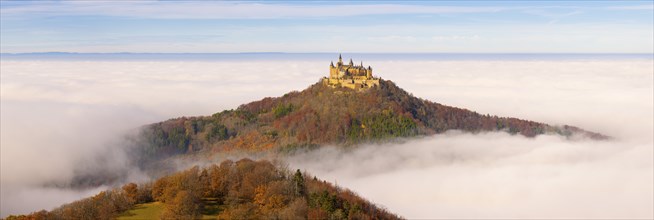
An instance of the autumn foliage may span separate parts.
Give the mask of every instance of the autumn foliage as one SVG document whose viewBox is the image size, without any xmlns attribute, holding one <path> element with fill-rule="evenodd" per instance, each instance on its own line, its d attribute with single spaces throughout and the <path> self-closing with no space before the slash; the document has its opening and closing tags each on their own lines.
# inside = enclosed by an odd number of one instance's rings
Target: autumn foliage
<svg viewBox="0 0 654 220">
<path fill-rule="evenodd" d="M 291 152 L 300 148 L 315 147 L 326 144 L 339 145 L 351 145 L 366 142 L 377 142 L 399 137 L 407 137 L 440 133 L 454 129 L 470 132 L 501 131 L 532 137 L 543 133 L 555 133 L 567 136 L 574 134 L 580 134 L 596 138 L 607 138 L 601 135 L 569 126 L 558 127 L 536 122 L 512 118 L 484 115 L 465 109 L 448 106 L 414 97 L 390 81 L 382 80 L 379 86 L 361 92 L 345 88 L 331 88 L 318 83 L 300 92 L 294 91 L 278 98 L 268 98 L 242 105 L 237 109 L 220 112 L 211 116 L 178 118 L 150 125 L 145 127 L 140 138 L 140 145 L 143 155 L 154 158 L 192 152 L 220 152 L 236 150 L 250 152 Z"/>
</svg>

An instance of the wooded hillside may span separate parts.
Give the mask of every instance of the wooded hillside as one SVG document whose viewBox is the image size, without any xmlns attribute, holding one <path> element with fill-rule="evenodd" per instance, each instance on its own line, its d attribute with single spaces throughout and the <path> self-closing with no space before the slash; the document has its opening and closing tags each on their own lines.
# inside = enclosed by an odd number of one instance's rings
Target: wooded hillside
<svg viewBox="0 0 654 220">
<path fill-rule="evenodd" d="M 146 126 L 138 140 L 141 152 L 146 157 L 160 158 L 172 155 L 196 152 L 213 153 L 237 150 L 251 152 L 289 152 L 299 148 L 314 147 L 326 144 L 339 145 L 351 145 L 366 142 L 377 142 L 399 137 L 406 137 L 439 133 L 454 129 L 470 132 L 501 131 L 532 137 L 546 133 L 552 133 L 568 136 L 575 134 L 598 139 L 608 138 L 598 133 L 587 132 L 575 127 L 569 126 L 556 127 L 541 123 L 513 118 L 484 115 L 468 110 L 444 105 L 415 97 L 398 87 L 391 81 L 381 80 L 380 86 L 363 91 L 356 91 L 345 88 L 331 88 L 317 83 L 300 92 L 295 91 L 278 98 L 268 98 L 242 105 L 237 109 L 224 111 L 206 117 L 183 117 Z"/>
<path fill-rule="evenodd" d="M 19 216 L 9 216 L 6 220 L 15 219 L 114 219 L 139 204 L 158 202 L 163 204 L 163 210 L 159 217 L 163 219 L 198 219 L 208 212 L 216 214 L 208 217 L 222 219 L 399 219 L 400 217 L 365 200 L 349 190 L 338 187 L 297 170 L 292 172 L 279 165 L 275 165 L 268 161 L 257 161 L 243 159 L 236 162 L 229 160 L 223 162 L 219 165 L 212 165 L 206 168 L 197 167 L 160 178 L 153 182 L 141 184 L 129 183 L 120 188 L 102 192 L 92 197 L 66 204 L 51 211 L 41 211 Z M 209 206 L 207 200 L 216 203 Z"/>
</svg>

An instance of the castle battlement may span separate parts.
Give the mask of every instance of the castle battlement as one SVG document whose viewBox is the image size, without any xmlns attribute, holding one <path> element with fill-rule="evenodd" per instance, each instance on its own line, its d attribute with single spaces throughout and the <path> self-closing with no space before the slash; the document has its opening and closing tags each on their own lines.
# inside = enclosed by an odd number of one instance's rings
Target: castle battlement
<svg viewBox="0 0 654 220">
<path fill-rule="evenodd" d="M 362 61 L 360 65 L 354 65 L 354 64 L 351 58 L 348 65 L 343 63 L 341 55 L 339 53 L 339 59 L 335 66 L 333 62 L 329 66 L 330 73 L 329 78 L 325 77 L 323 79 L 323 83 L 334 88 L 339 87 L 343 87 L 357 90 L 358 89 L 364 89 L 373 87 L 379 85 L 379 78 L 374 78 L 372 74 L 372 69 L 370 66 L 364 67 Z"/>
</svg>

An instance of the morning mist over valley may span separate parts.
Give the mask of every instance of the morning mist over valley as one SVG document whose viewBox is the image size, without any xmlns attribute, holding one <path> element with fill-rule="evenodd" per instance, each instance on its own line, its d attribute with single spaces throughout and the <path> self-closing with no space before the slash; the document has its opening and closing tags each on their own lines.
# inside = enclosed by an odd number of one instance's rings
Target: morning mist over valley
<svg viewBox="0 0 654 220">
<path fill-rule="evenodd" d="M 254 219 L 267 218 L 290 219 L 654 219 L 654 55 L 652 2 L 436 2 L 151 2 L 1 2 L 0 112 L 1 152 L 0 218 L 15 219 Z"/>
</svg>

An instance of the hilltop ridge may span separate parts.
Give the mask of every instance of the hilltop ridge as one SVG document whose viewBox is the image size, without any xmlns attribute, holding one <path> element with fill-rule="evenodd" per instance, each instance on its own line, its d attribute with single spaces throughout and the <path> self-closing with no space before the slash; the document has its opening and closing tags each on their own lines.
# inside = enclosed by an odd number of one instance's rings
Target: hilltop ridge
<svg viewBox="0 0 654 220">
<path fill-rule="evenodd" d="M 379 142 L 401 137 L 425 136 L 444 132 L 448 130 L 459 130 L 471 133 L 493 131 L 500 131 L 531 137 L 542 134 L 556 134 L 568 137 L 581 136 L 596 139 L 608 139 L 604 135 L 586 131 L 573 126 L 554 126 L 532 121 L 508 117 L 485 115 L 469 110 L 445 105 L 415 97 L 388 80 L 379 79 L 379 85 L 365 90 L 355 90 L 344 87 L 334 88 L 319 81 L 302 91 L 289 92 L 281 97 L 271 97 L 241 105 L 237 109 L 227 110 L 208 116 L 178 118 L 145 126 L 141 136 L 141 146 L 147 156 L 156 157 L 190 153 L 205 153 L 209 154 L 232 151 L 261 152 L 291 152 L 299 148 L 316 147 L 327 144 L 346 146 L 369 142 Z"/>
</svg>

